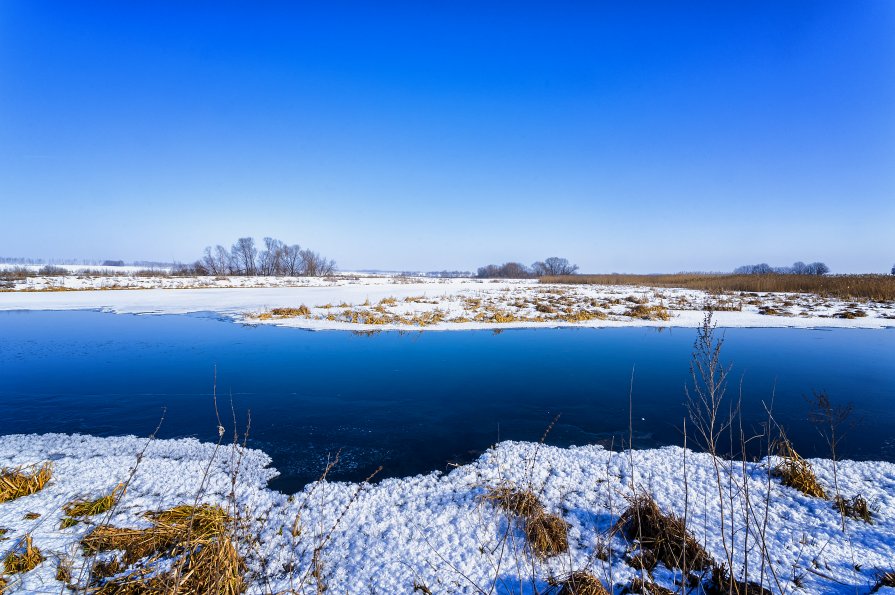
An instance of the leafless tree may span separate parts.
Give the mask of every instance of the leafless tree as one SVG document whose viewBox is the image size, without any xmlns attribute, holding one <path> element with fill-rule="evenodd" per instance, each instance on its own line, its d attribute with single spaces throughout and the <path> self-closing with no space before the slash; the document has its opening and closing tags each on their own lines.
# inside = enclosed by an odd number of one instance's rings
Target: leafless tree
<svg viewBox="0 0 895 595">
<path fill-rule="evenodd" d="M 232 273 L 232 261 L 230 252 L 221 245 L 217 245 L 214 249 L 210 246 L 205 248 L 205 253 L 200 262 L 203 268 L 211 275 L 226 275 Z"/>
<path fill-rule="evenodd" d="M 577 272 L 579 266 L 570 264 L 566 258 L 554 257 L 550 257 L 541 262 L 536 262 L 531 266 L 537 276 L 549 276 L 572 275 Z"/>
<path fill-rule="evenodd" d="M 254 239 L 250 237 L 244 237 L 238 239 L 236 243 L 232 246 L 231 251 L 234 267 L 238 273 L 250 276 L 257 274 L 256 260 L 257 254 L 257 249 L 255 246 Z"/>
<path fill-rule="evenodd" d="M 299 251 L 302 264 L 303 274 L 307 276 L 327 276 L 332 275 L 335 271 L 335 262 L 327 259 L 308 249 Z"/>
<path fill-rule="evenodd" d="M 265 248 L 260 253 L 258 257 L 258 273 L 265 276 L 281 275 L 284 274 L 283 267 L 284 250 L 285 246 L 282 241 L 269 237 L 265 237 L 264 242 Z"/>
<path fill-rule="evenodd" d="M 287 276 L 299 276 L 303 274 L 301 252 L 301 247 L 297 244 L 292 245 L 284 245 L 282 260 L 283 274 Z"/>
</svg>

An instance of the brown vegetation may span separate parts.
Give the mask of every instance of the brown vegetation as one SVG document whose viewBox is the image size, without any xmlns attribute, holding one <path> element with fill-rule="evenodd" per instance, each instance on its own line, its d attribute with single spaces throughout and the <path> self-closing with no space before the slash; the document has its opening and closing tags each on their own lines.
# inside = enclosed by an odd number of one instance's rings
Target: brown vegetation
<svg viewBox="0 0 895 595">
<path fill-rule="evenodd" d="M 574 571 L 565 580 L 560 583 L 561 587 L 557 595 L 608 595 L 608 592 L 600 581 L 590 573 L 585 571 Z"/>
<path fill-rule="evenodd" d="M 712 559 L 702 546 L 687 530 L 683 519 L 671 514 L 664 514 L 649 494 L 642 494 L 632 499 L 629 508 L 620 516 L 615 528 L 623 530 L 629 539 L 638 541 L 641 548 L 652 552 L 656 558 L 670 568 L 705 569 L 712 565 Z"/>
<path fill-rule="evenodd" d="M 826 499 L 827 495 L 819 483 L 810 463 L 802 458 L 794 449 L 785 436 L 780 439 L 778 446 L 778 455 L 782 460 L 773 470 L 774 475 L 780 477 L 782 484 L 795 489 L 809 496 Z"/>
<path fill-rule="evenodd" d="M 52 477 L 52 469 L 49 462 L 39 466 L 19 467 L 11 469 L 4 468 L 0 470 L 0 502 L 4 502 L 35 493 L 41 490 Z"/>
<path fill-rule="evenodd" d="M 119 528 L 102 524 L 82 539 L 81 544 L 87 554 L 117 550 L 123 551 L 123 556 L 93 566 L 91 570 L 91 582 L 98 587 L 95 592 L 101 594 L 117 594 L 142 593 L 153 595 L 176 593 L 217 593 L 225 595 L 234 595 L 245 590 L 244 576 L 245 564 L 228 536 L 232 521 L 225 511 L 218 506 L 206 505 L 197 506 L 181 505 L 164 511 L 145 514 L 154 526 L 146 529 Z M 175 560 L 170 567 L 158 565 L 161 560 Z M 141 563 L 130 570 L 121 572 L 137 562 Z"/>
<path fill-rule="evenodd" d="M 702 290 L 714 293 L 723 292 L 770 292 L 811 293 L 846 300 L 871 300 L 883 302 L 895 301 L 895 275 L 806 275 L 784 274 L 749 275 L 683 273 L 679 274 L 640 275 L 619 274 L 558 276 L 541 278 L 540 283 L 613 285 L 681 288 Z"/>
<path fill-rule="evenodd" d="M 27 572 L 31 570 L 41 563 L 44 559 L 39 549 L 33 545 L 31 535 L 26 535 L 18 547 L 9 552 L 3 561 L 4 567 L 4 572 L 8 574 L 14 574 Z"/>
</svg>

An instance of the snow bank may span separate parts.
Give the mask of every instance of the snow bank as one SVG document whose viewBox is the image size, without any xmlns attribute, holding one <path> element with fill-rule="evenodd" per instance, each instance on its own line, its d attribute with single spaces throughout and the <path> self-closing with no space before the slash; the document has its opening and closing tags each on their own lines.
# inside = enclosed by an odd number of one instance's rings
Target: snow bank
<svg viewBox="0 0 895 595">
<path fill-rule="evenodd" d="M 724 327 L 830 327 L 875 328 L 895 327 L 895 304 L 868 302 L 857 304 L 805 294 L 761 294 L 713 296 L 697 290 L 620 286 L 570 285 L 543 285 L 531 280 L 499 281 L 472 279 L 410 279 L 399 277 L 357 277 L 325 278 L 224 277 L 216 278 L 65 277 L 28 279 L 38 285 L 0 292 L 0 310 L 53 310 L 90 309 L 133 314 L 177 314 L 210 311 L 240 322 L 266 324 L 317 330 L 466 330 L 487 328 L 656 326 L 699 327 L 705 306 L 716 308 L 715 321 Z M 640 318 L 626 314 L 636 305 L 667 308 L 669 320 Z M 310 313 L 298 316 L 265 316 L 275 309 L 307 307 Z"/>
<path fill-rule="evenodd" d="M 315 592 L 307 573 L 313 549 L 324 541 L 320 569 L 331 593 L 413 593 L 414 584 L 423 584 L 436 593 L 515 593 L 545 592 L 550 578 L 585 568 L 619 591 L 639 573 L 625 562 L 632 548 L 620 534 L 609 532 L 635 488 L 650 493 L 667 512 L 687 513 L 689 529 L 717 560 L 724 560 L 713 466 L 710 457 L 674 447 L 617 454 L 596 446 L 561 448 L 507 441 L 486 452 L 478 461 L 449 472 L 386 480 L 366 487 L 349 483 L 314 483 L 291 497 L 266 488 L 266 481 L 275 475 L 264 452 L 244 450 L 234 495 L 258 542 L 242 548 L 249 564 L 250 592 L 278 592 L 292 588 L 299 592 Z M 190 439 L 153 441 L 132 437 L 101 438 L 51 434 L 0 436 L 0 460 L 4 466 L 53 461 L 55 477 L 42 492 L 0 504 L 0 526 L 10 531 L 0 545 L 2 556 L 28 531 L 48 560 L 27 574 L 10 576 L 9 593 L 59 593 L 61 585 L 54 578 L 57 557 L 73 559 L 76 577 L 84 560 L 76 542 L 92 528 L 86 523 L 60 531 L 61 507 L 75 497 L 99 496 L 130 476 L 140 450 L 147 449 L 111 522 L 121 526 L 145 526 L 141 512 L 194 501 L 204 473 L 210 469 L 200 501 L 226 503 L 235 453 L 230 445 L 219 449 Z M 873 524 L 848 518 L 844 532 L 839 514 L 828 501 L 808 497 L 767 478 L 766 461 L 731 467 L 734 481 L 745 484 L 760 515 L 768 498 L 766 543 L 772 562 L 764 570 L 765 583 L 775 592 L 838 593 L 867 592 L 877 572 L 895 569 L 895 464 L 843 461 L 838 465 L 838 481 L 844 496 L 861 494 L 874 505 Z M 486 488 L 507 481 L 534 488 L 548 511 L 562 516 L 569 525 L 570 552 L 544 562 L 530 560 L 520 527 L 481 498 Z M 754 580 L 761 578 L 761 556 L 754 524 L 747 540 L 741 498 L 734 507 L 736 573 L 743 573 L 744 551 L 749 551 L 748 575 Z M 822 485 L 833 493 L 833 464 L 825 460 L 812 460 Z M 659 566 L 654 573 L 657 582 L 672 588 L 674 573 Z M 29 511 L 42 515 L 33 521 L 23 519 Z M 596 551 L 606 547 L 607 560 L 599 560 Z M 684 468 L 689 491 L 685 501 Z M 291 537 L 295 525 L 301 534 Z"/>
</svg>

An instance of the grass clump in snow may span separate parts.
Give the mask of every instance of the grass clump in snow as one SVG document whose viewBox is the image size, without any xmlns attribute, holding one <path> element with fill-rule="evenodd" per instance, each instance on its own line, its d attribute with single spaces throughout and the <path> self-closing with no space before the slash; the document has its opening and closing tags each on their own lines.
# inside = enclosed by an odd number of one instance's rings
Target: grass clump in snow
<svg viewBox="0 0 895 595">
<path fill-rule="evenodd" d="M 533 552 L 540 557 L 545 558 L 555 556 L 569 550 L 568 536 L 568 523 L 556 514 L 542 513 L 525 520 L 524 532 L 527 540 Z"/>
<path fill-rule="evenodd" d="M 605 588 L 600 580 L 587 571 L 574 571 L 559 584 L 560 588 L 558 595 L 609 595 L 609 593 Z"/>
<path fill-rule="evenodd" d="M 303 316 L 310 316 L 311 312 L 309 308 L 303 304 L 297 308 L 274 308 L 267 312 L 263 313 L 258 316 L 259 319 L 264 320 L 270 319 L 275 317 L 279 318 L 283 318 Z"/>
<path fill-rule="evenodd" d="M 624 315 L 632 318 L 636 318 L 646 320 L 661 320 L 666 321 L 670 319 L 670 315 L 666 307 L 659 304 L 650 306 L 641 304 L 638 304 L 625 311 Z"/>
<path fill-rule="evenodd" d="M 491 502 L 509 514 L 516 517 L 527 518 L 531 518 L 543 514 L 544 510 L 543 506 L 536 496 L 532 491 L 527 489 L 523 490 L 507 485 L 490 489 L 485 495 L 484 499 Z"/>
<path fill-rule="evenodd" d="M 63 510 L 67 516 L 63 518 L 60 529 L 64 529 L 78 524 L 79 520 L 86 517 L 93 516 L 107 512 L 113 508 L 117 502 L 123 490 L 123 485 L 119 484 L 110 493 L 95 499 L 82 499 L 74 500 L 63 506 Z"/>
<path fill-rule="evenodd" d="M 142 593 L 156 595 L 175 593 L 216 593 L 224 595 L 234 595 L 245 590 L 243 577 L 246 567 L 228 535 L 232 520 L 220 506 L 204 505 L 198 506 L 182 505 L 164 511 L 145 514 L 153 525 L 146 529 L 119 528 L 103 524 L 82 539 L 81 543 L 88 554 L 117 550 L 123 551 L 122 557 L 93 568 L 90 580 L 98 587 L 96 594 Z M 132 570 L 120 572 L 139 562 Z"/>
<path fill-rule="evenodd" d="M 886 587 L 895 588 L 895 571 L 891 571 L 878 575 L 876 583 L 871 590 L 870 593 L 874 593 L 878 592 L 881 588 Z"/>
<path fill-rule="evenodd" d="M 787 438 L 783 435 L 778 445 L 778 456 L 782 459 L 774 469 L 773 473 L 780 478 L 783 485 L 793 488 L 809 496 L 826 499 L 827 495 L 818 481 L 811 464 L 805 460 L 796 452 Z"/>
<path fill-rule="evenodd" d="M 703 547 L 687 530 L 683 519 L 672 514 L 663 513 L 653 498 L 648 493 L 631 498 L 630 505 L 621 516 L 615 528 L 623 530 L 629 539 L 638 541 L 642 549 L 651 551 L 657 560 L 669 568 L 674 568 L 705 569 L 712 565 L 712 558 Z"/>
<path fill-rule="evenodd" d="M 11 469 L 6 468 L 0 469 L 0 502 L 5 502 L 36 493 L 44 488 L 52 476 L 52 468 L 50 463 L 45 463 L 39 466 L 35 465 L 27 467 L 19 467 Z"/>
<path fill-rule="evenodd" d="M 483 497 L 484 500 L 492 503 L 523 524 L 523 532 L 532 551 L 539 557 L 546 558 L 568 551 L 568 524 L 559 516 L 546 512 L 545 508 L 531 489 L 520 489 L 510 485 L 504 485 L 489 489 Z"/>
<path fill-rule="evenodd" d="M 39 549 L 33 545 L 31 534 L 25 536 L 18 546 L 8 553 L 3 561 L 5 574 L 13 574 L 24 573 L 33 569 L 44 560 L 44 559 Z"/>
<path fill-rule="evenodd" d="M 849 499 L 842 496 L 836 496 L 834 502 L 834 506 L 842 515 L 870 523 L 872 522 L 870 507 L 866 499 L 862 495 L 857 495 Z"/>
</svg>

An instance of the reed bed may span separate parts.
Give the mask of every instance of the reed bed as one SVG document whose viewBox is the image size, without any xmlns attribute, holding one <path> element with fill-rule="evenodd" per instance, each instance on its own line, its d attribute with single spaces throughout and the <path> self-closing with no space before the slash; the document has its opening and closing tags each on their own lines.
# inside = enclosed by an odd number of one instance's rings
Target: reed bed
<svg viewBox="0 0 895 595">
<path fill-rule="evenodd" d="M 852 275 L 806 275 L 784 274 L 749 275 L 684 273 L 645 275 L 621 274 L 579 275 L 544 277 L 539 279 L 539 283 L 639 286 L 695 289 L 714 293 L 727 292 L 767 292 L 810 293 L 845 300 L 871 300 L 881 302 L 895 301 L 895 275 L 868 274 Z"/>
</svg>

